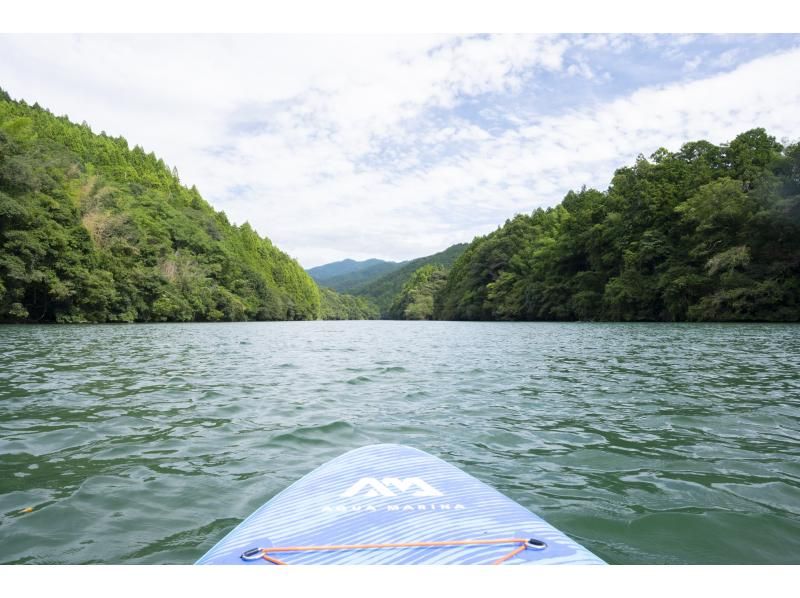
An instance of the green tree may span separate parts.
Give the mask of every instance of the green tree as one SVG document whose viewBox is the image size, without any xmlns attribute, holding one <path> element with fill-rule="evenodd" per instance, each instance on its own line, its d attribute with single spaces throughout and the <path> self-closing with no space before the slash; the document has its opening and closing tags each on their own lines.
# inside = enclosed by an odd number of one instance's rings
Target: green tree
<svg viewBox="0 0 800 598">
<path fill-rule="evenodd" d="M 589 189 L 569 193 L 558 207 L 515 217 L 489 236 L 476 238 L 454 264 L 446 284 L 435 298 L 436 316 L 447 319 L 574 320 L 731 320 L 800 321 L 800 150 L 796 144 L 783 148 L 761 128 L 738 135 L 730 144 L 714 145 L 706 141 L 688 142 L 675 153 L 660 149 L 648 159 L 640 155 L 633 166 L 618 169 L 605 193 Z"/>
<path fill-rule="evenodd" d="M 236 227 L 204 201 L 196 189 L 181 186 L 176 168 L 169 169 L 161 159 L 137 146 L 129 148 L 126 139 L 94 134 L 86 123 L 78 125 L 38 107 L 15 102 L 4 92 L 0 93 L 0 321 L 47 321 L 64 322 L 318 319 L 322 314 L 320 290 L 297 263 L 246 224 Z"/>
<path fill-rule="evenodd" d="M 417 269 L 404 285 L 401 292 L 394 301 L 389 312 L 390 317 L 396 319 L 419 320 L 429 320 L 434 318 L 434 297 L 439 293 L 446 283 L 447 275 L 445 268 L 438 265 L 429 264 Z"/>
</svg>

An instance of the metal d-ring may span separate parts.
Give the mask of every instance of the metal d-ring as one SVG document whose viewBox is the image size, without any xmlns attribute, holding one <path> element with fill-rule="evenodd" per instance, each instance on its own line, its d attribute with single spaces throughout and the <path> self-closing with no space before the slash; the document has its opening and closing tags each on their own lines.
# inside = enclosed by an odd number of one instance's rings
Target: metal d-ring
<svg viewBox="0 0 800 598">
<path fill-rule="evenodd" d="M 262 558 L 264 552 L 262 548 L 254 548 L 243 552 L 240 556 L 240 558 L 245 561 L 253 561 L 258 560 Z"/>
<path fill-rule="evenodd" d="M 526 548 L 537 550 L 543 550 L 547 548 L 547 544 L 543 541 L 535 538 L 529 538 L 525 543 Z"/>
</svg>

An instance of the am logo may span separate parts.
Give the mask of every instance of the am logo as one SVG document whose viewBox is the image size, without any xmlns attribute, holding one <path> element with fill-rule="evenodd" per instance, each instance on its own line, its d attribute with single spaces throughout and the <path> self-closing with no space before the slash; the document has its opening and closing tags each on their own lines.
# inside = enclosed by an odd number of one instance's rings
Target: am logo
<svg viewBox="0 0 800 598">
<path fill-rule="evenodd" d="M 419 477 L 402 478 L 385 477 L 381 480 L 371 477 L 364 477 L 356 482 L 340 495 L 341 498 L 349 498 L 361 494 L 370 498 L 379 496 L 388 497 L 396 496 L 397 492 L 404 493 L 414 490 L 412 495 L 416 497 L 436 497 L 443 496 L 443 493 L 433 487 Z"/>
</svg>

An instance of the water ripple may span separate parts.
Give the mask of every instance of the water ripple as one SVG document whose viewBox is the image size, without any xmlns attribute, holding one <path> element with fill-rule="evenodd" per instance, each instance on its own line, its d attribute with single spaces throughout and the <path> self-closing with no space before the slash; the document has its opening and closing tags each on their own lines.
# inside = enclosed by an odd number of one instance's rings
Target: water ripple
<svg viewBox="0 0 800 598">
<path fill-rule="evenodd" d="M 619 563 L 800 563 L 800 327 L 789 325 L 712 325 L 338 322 L 104 326 L 4 326 L 0 336 L 0 563 L 190 563 L 268 498 L 316 466 L 349 449 L 378 441 L 412 444 L 452 462 L 534 510 L 610 562 Z"/>
</svg>

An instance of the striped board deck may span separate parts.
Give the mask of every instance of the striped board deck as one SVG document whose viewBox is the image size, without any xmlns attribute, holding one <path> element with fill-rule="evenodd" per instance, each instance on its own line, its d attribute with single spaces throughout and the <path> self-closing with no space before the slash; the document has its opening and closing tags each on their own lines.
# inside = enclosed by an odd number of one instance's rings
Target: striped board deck
<svg viewBox="0 0 800 598">
<path fill-rule="evenodd" d="M 272 498 L 223 538 L 198 560 L 196 564 L 236 564 L 273 566 L 277 564 L 490 564 L 500 561 L 505 564 L 605 564 L 602 560 L 527 509 L 458 468 L 420 450 L 402 445 L 380 444 L 352 450 L 317 468 Z"/>
</svg>

